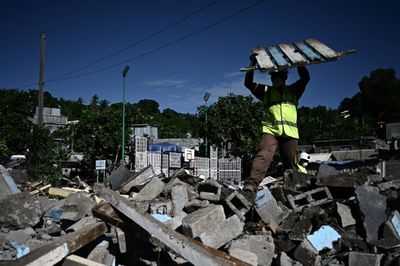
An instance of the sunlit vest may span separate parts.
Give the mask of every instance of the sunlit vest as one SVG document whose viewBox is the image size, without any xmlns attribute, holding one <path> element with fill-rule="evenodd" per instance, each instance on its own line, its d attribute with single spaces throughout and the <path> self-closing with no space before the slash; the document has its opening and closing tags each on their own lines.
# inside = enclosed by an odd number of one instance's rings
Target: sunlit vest
<svg viewBox="0 0 400 266">
<path fill-rule="evenodd" d="M 262 124 L 262 132 L 271 134 L 275 136 L 280 136 L 291 137 L 297 139 L 299 138 L 298 130 L 297 125 L 297 100 L 294 91 L 289 89 L 287 86 L 283 87 L 282 90 L 272 87 L 265 86 L 264 101 L 264 118 Z"/>
<path fill-rule="evenodd" d="M 298 170 L 300 172 L 306 174 L 308 173 L 307 169 L 303 166 L 299 164 L 297 164 Z"/>
</svg>

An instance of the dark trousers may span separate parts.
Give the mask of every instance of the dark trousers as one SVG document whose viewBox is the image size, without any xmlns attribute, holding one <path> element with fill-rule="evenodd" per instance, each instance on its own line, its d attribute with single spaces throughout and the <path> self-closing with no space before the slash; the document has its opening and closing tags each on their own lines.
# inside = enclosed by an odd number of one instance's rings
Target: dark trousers
<svg viewBox="0 0 400 266">
<path fill-rule="evenodd" d="M 254 186 L 258 187 L 259 183 L 263 180 L 269 167 L 278 146 L 283 162 L 284 169 L 296 169 L 296 166 L 298 154 L 297 148 L 298 144 L 298 140 L 291 138 L 277 137 L 270 134 L 262 134 L 260 144 L 260 148 L 253 162 L 251 171 L 250 176 L 246 179 L 245 183 L 254 185 Z"/>
</svg>

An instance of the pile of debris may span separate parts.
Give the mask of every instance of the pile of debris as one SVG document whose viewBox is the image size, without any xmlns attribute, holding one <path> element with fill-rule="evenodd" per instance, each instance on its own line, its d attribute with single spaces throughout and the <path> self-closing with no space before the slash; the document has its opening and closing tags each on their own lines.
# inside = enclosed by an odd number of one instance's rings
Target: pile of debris
<svg viewBox="0 0 400 266">
<path fill-rule="evenodd" d="M 53 265 L 60 262 L 64 265 L 173 265 L 181 264 L 208 265 L 393 265 L 400 264 L 400 221 L 399 206 L 400 176 L 382 176 L 373 173 L 372 168 L 364 167 L 346 173 L 326 164 L 321 164 L 316 175 L 307 175 L 296 172 L 287 172 L 280 178 L 267 177 L 260 185 L 260 189 L 255 196 L 241 191 L 242 183 L 225 181 L 219 182 L 190 175 L 183 169 L 177 170 L 173 176 L 168 178 L 156 174 L 150 166 L 137 173 L 132 173 L 123 166 L 115 170 L 103 185 L 98 183 L 91 188 L 46 188 L 33 195 L 18 191 L 6 171 L 1 171 L 0 186 L 0 204 L 4 208 L 0 215 L 0 259 L 6 264 L 24 265 L 31 264 Z"/>
</svg>

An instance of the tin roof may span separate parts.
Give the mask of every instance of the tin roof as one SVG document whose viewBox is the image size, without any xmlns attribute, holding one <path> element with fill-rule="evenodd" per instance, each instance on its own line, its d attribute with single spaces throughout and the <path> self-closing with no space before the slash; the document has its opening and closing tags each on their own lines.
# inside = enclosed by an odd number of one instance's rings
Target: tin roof
<svg viewBox="0 0 400 266">
<path fill-rule="evenodd" d="M 320 63 L 338 60 L 341 56 L 355 52 L 355 50 L 351 50 L 339 52 L 335 51 L 323 43 L 315 39 L 307 39 L 303 41 L 298 41 L 291 44 L 284 43 L 277 45 L 272 45 L 254 48 L 252 52 L 255 56 L 258 64 L 257 67 L 252 67 L 242 68 L 241 71 L 245 71 L 257 69 L 261 71 L 272 71 L 281 70 L 293 67 L 304 65 Z"/>
</svg>

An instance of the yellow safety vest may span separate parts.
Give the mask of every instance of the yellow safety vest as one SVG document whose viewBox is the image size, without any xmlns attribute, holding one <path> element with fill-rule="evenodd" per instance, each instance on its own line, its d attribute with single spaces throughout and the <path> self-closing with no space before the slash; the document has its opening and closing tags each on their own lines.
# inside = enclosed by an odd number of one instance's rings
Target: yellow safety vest
<svg viewBox="0 0 400 266">
<path fill-rule="evenodd" d="M 308 173 L 307 169 L 303 166 L 299 164 L 297 164 L 298 170 L 300 172 L 306 174 Z"/>
<path fill-rule="evenodd" d="M 293 137 L 291 138 L 299 139 L 297 124 L 297 100 L 295 95 L 294 90 L 289 87 L 285 86 L 280 90 L 274 87 L 265 86 L 264 99 L 264 118 L 262 124 L 262 132 L 278 136 Z"/>
</svg>

